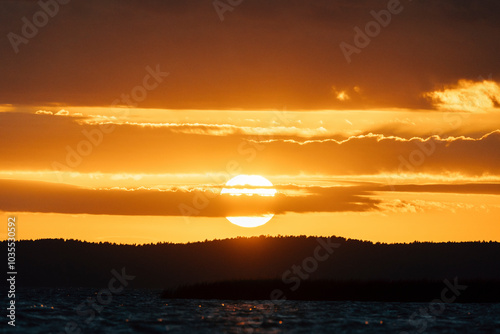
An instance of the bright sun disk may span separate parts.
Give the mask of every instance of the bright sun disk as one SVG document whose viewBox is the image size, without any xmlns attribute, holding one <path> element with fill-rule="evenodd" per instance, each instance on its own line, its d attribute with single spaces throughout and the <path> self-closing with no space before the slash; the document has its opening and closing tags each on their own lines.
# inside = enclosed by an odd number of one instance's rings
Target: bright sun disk
<svg viewBox="0 0 500 334">
<path fill-rule="evenodd" d="M 227 182 L 225 186 L 221 191 L 221 194 L 228 194 L 232 196 L 239 196 L 244 195 L 251 196 L 255 195 L 262 196 L 275 196 L 277 190 L 273 188 L 273 184 L 265 178 L 259 175 L 238 175 Z M 243 227 L 255 227 L 260 226 L 268 222 L 275 214 L 264 214 L 266 215 L 254 216 L 241 216 L 225 217 L 233 224 Z M 249 188 L 245 188 L 245 186 L 249 186 Z"/>
</svg>

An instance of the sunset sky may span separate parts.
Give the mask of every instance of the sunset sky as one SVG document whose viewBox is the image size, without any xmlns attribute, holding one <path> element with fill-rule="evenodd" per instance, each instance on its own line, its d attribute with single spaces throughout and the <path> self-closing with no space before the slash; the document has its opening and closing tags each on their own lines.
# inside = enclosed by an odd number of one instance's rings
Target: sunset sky
<svg viewBox="0 0 500 334">
<path fill-rule="evenodd" d="M 0 219 L 17 215 L 19 239 L 61 238 L 124 243 L 184 242 L 256 235 L 332 235 L 381 242 L 500 240 L 500 3 L 496 1 L 449 0 L 329 1 L 254 0 L 224 1 L 47 0 L 43 1 L 0 1 L 0 7 L 0 141 Z M 239 174 L 260 175 L 272 182 L 276 196 L 239 196 L 219 195 L 226 182 Z M 248 216 L 274 213 L 274 218 L 261 227 L 245 228 L 230 223 L 225 216 Z"/>
</svg>

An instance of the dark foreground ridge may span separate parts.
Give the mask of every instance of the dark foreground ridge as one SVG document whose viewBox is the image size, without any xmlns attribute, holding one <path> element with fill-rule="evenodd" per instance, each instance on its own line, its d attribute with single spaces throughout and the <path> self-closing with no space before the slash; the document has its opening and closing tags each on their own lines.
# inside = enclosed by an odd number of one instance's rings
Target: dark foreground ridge
<svg viewBox="0 0 500 334">
<path fill-rule="evenodd" d="M 183 286 L 173 289 L 165 290 L 162 294 L 162 298 L 171 299 L 211 299 L 234 300 L 273 300 L 276 304 L 281 300 L 336 301 L 369 301 L 392 302 L 424 302 L 439 301 L 447 303 L 454 302 L 466 303 L 471 302 L 500 302 L 500 281 L 466 281 L 462 282 L 457 279 L 438 281 L 399 281 L 395 282 L 383 281 L 333 281 L 329 280 L 309 281 L 304 281 L 294 290 L 280 280 L 249 280 L 208 283 Z"/>
<path fill-rule="evenodd" d="M 307 281 L 362 281 L 366 282 L 429 281 L 442 283 L 444 279 L 453 280 L 456 276 L 460 282 L 471 281 L 500 281 L 500 243 L 492 242 L 382 244 L 336 237 L 322 238 L 300 236 L 296 237 L 262 237 L 226 239 L 184 244 L 163 243 L 140 245 L 120 245 L 108 243 L 91 243 L 73 240 L 47 239 L 32 241 L 20 241 L 16 243 L 16 264 L 18 271 L 17 282 L 19 287 L 87 287 L 106 288 L 115 271 L 134 277 L 129 283 L 128 288 L 149 288 L 172 289 L 182 285 L 247 280 L 285 280 L 288 291 L 300 281 L 300 294 Z M 0 242 L 6 254 L 7 242 Z"/>
</svg>

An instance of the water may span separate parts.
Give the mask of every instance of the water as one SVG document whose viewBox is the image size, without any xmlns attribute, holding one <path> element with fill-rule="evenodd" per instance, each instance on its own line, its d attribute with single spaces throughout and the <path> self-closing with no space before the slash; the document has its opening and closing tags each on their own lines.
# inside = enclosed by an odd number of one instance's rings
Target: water
<svg viewBox="0 0 500 334">
<path fill-rule="evenodd" d="M 175 300 L 160 299 L 160 290 L 126 290 L 116 295 L 105 293 L 98 295 L 98 289 L 32 289 L 20 291 L 16 296 L 16 332 L 30 333 L 78 333 L 78 328 L 83 333 L 132 333 L 137 332 L 160 333 L 403 333 L 453 333 L 457 332 L 480 333 L 500 333 L 500 304 L 449 304 L 433 305 L 426 303 L 345 302 L 327 302 L 285 301 L 275 305 L 269 301 Z M 94 298 L 94 304 L 85 303 L 90 298 Z M 7 328 L 2 323 L 2 329 Z"/>
</svg>

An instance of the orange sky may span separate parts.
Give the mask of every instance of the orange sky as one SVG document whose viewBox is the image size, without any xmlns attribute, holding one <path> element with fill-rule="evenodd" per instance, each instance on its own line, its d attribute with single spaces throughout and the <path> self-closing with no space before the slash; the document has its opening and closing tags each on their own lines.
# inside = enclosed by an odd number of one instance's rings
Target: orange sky
<svg viewBox="0 0 500 334">
<path fill-rule="evenodd" d="M 382 11 L 387 2 L 371 0 L 358 5 L 347 1 L 277 2 L 246 2 L 226 14 L 223 22 L 210 3 L 206 9 L 201 2 L 107 2 L 74 0 L 63 8 L 27 42 L 14 47 L 9 37 L 0 41 L 0 157 L 0 215 L 5 222 L 10 214 L 19 217 L 19 238 L 64 238 L 131 243 L 167 241 L 179 242 L 252 235 L 331 235 L 385 242 L 500 240 L 500 85 L 497 79 L 499 46 L 498 5 L 495 1 L 476 2 L 401 2 L 402 11 L 348 62 L 339 46 L 343 42 L 354 43 L 355 28 L 373 20 L 372 10 Z M 262 175 L 272 182 L 278 193 L 272 198 L 218 195 L 226 181 L 239 174 Z M 4 1 L 0 26 L 6 37 L 10 31 L 22 35 L 22 18 L 40 10 L 36 2 Z M 276 214 L 267 224 L 251 229 L 234 226 L 224 218 L 230 215 L 256 215 L 272 213 Z"/>
<path fill-rule="evenodd" d="M 477 112 L 454 112 L 434 110 L 292 111 L 178 111 L 153 109 L 113 110 L 99 108 L 68 107 L 65 111 L 44 107 L 30 112 L 28 106 L 1 112 L 5 145 L 0 148 L 2 155 L 11 157 L 0 162 L 0 186 L 1 210 L 7 215 L 16 214 L 21 224 L 19 236 L 26 239 L 54 237 L 133 243 L 166 241 L 185 242 L 217 238 L 266 234 L 277 235 L 336 235 L 382 242 L 500 240 L 498 220 L 500 212 L 500 157 L 497 153 L 500 141 L 498 109 Z M 267 177 L 279 192 L 272 198 L 251 197 L 243 201 L 218 195 L 225 182 L 239 174 L 257 174 Z M 265 214 L 274 213 L 273 219 L 262 227 L 247 229 L 230 224 L 224 217 Z M 430 135 L 434 128 L 441 128 L 440 132 Z"/>
</svg>

